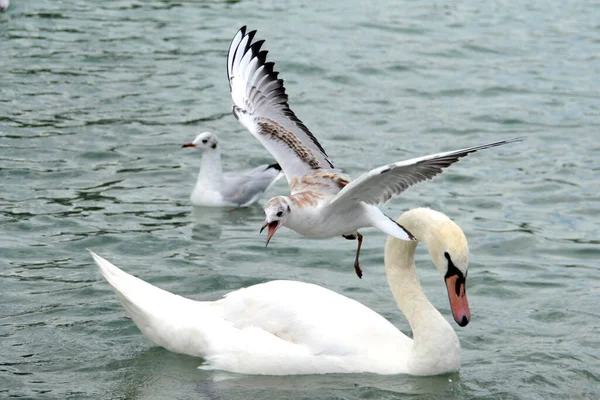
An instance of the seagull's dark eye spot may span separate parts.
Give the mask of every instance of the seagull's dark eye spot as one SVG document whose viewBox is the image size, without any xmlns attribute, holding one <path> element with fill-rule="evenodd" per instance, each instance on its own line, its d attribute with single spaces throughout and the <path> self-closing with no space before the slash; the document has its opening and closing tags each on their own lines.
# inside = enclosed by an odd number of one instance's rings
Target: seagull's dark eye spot
<svg viewBox="0 0 600 400">
<path fill-rule="evenodd" d="M 202 142 L 204 144 L 205 144 L 209 141 L 207 139 L 203 139 Z"/>
<path fill-rule="evenodd" d="M 278 211 L 276 215 L 278 216 L 276 217 L 281 217 L 283 215 L 283 211 Z"/>
</svg>

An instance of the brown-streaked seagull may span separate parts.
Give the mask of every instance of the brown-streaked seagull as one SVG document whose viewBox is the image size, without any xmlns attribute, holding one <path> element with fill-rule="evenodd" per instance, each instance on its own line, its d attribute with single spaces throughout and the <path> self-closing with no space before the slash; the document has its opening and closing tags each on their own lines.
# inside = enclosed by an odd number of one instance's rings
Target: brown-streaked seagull
<svg viewBox="0 0 600 400">
<path fill-rule="evenodd" d="M 354 265 L 357 276 L 362 277 L 359 261 L 360 251 L 363 237 L 357 230 L 366 227 L 374 227 L 387 234 L 402 240 L 415 240 L 408 230 L 385 215 L 377 208 L 416 183 L 430 179 L 441 173 L 447 167 L 473 152 L 521 140 L 522 138 L 504 140 L 473 147 L 439 153 L 384 165 L 363 174 L 352 181 L 335 168 L 321 144 L 290 108 L 283 81 L 274 70 L 274 63 L 266 61 L 267 51 L 261 50 L 264 40 L 255 40 L 256 31 L 248 31 L 244 25 L 233 38 L 228 53 L 227 70 L 235 117 L 259 140 L 281 166 L 291 190 L 291 195 L 273 197 L 264 207 L 266 218 L 263 228 L 268 228 L 267 245 L 279 227 L 285 226 L 308 238 L 328 238 L 342 235 L 345 239 L 358 239 L 358 244 Z"/>
</svg>

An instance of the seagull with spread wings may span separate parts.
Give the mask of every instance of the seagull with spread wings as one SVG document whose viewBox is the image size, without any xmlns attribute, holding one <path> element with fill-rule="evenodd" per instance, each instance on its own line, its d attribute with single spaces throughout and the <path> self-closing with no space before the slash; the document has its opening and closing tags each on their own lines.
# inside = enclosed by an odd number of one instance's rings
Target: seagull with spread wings
<svg viewBox="0 0 600 400">
<path fill-rule="evenodd" d="M 439 153 L 385 165 L 365 173 L 352 181 L 335 168 L 321 144 L 290 108 L 283 81 L 274 70 L 274 63 L 266 61 L 267 51 L 261 50 L 264 40 L 254 40 L 256 31 L 248 31 L 244 25 L 233 38 L 229 50 L 227 63 L 229 84 L 234 104 L 233 111 L 235 116 L 262 144 L 281 166 L 291 190 L 291 195 L 274 197 L 264 206 L 266 220 L 261 230 L 268 228 L 267 245 L 279 227 L 285 226 L 308 238 L 328 238 L 338 236 L 359 241 L 354 265 L 357 276 L 362 277 L 359 260 L 363 237 L 357 230 L 361 228 L 374 227 L 401 240 L 416 240 L 409 231 L 381 212 L 377 207 L 416 183 L 430 179 L 441 173 L 447 167 L 473 152 L 513 142 L 521 139 L 506 140 L 458 150 Z"/>
</svg>

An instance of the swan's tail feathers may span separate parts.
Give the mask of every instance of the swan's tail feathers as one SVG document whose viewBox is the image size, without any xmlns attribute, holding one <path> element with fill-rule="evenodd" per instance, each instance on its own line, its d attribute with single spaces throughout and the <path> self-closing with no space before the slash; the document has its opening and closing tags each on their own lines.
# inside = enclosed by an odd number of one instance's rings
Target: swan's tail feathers
<svg viewBox="0 0 600 400">
<path fill-rule="evenodd" d="M 188 320 L 191 314 L 200 317 L 202 304 L 171 293 L 150 284 L 123 271 L 105 259 L 90 251 L 95 262 L 100 269 L 102 274 L 118 295 L 123 306 L 129 315 L 144 335 L 154 343 L 175 352 L 190 354 L 190 348 L 181 348 L 181 343 L 186 341 L 190 335 L 201 334 L 193 328 L 193 322 Z M 202 355 L 202 349 L 197 347 L 198 355 Z M 191 344 L 188 340 L 187 344 Z"/>
<path fill-rule="evenodd" d="M 126 308 L 136 308 L 143 309 L 148 305 L 178 302 L 185 299 L 154 286 L 121 270 L 105 259 L 91 251 L 91 255 L 101 271 L 104 277 L 120 297 Z"/>
<path fill-rule="evenodd" d="M 412 233 L 391 218 L 385 215 L 378 210 L 378 214 L 373 218 L 372 223 L 373 226 L 387 234 L 399 239 L 407 241 L 416 240 Z"/>
</svg>

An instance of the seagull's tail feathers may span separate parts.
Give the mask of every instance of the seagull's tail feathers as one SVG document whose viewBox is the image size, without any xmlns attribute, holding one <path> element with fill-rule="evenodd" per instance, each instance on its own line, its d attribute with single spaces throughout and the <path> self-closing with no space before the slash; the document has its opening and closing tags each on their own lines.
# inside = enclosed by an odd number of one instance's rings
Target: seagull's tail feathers
<svg viewBox="0 0 600 400">
<path fill-rule="evenodd" d="M 273 169 L 277 171 L 282 171 L 281 165 L 277 163 L 273 163 L 273 164 L 268 165 L 266 169 Z"/>
<path fill-rule="evenodd" d="M 371 206 L 372 208 L 370 213 L 371 225 L 376 228 L 385 233 L 396 238 L 407 241 L 416 240 L 416 239 L 408 230 L 398 223 L 391 218 L 382 213 L 377 207 Z"/>
<path fill-rule="evenodd" d="M 95 262 L 101 270 L 102 274 L 117 294 L 124 308 L 143 334 L 155 344 L 177 353 L 194 354 L 201 356 L 205 354 L 207 345 L 202 326 L 210 323 L 202 317 L 209 317 L 206 303 L 194 301 L 171 293 L 154 286 L 121 270 L 105 259 L 90 251 Z M 190 319 L 190 315 L 196 317 Z"/>
<path fill-rule="evenodd" d="M 273 163 L 275 164 L 268 165 L 266 169 L 266 171 L 272 172 L 271 173 L 273 177 L 270 184 L 269 185 L 266 190 L 267 190 L 277 181 L 284 176 L 284 174 L 281 167 L 278 163 Z"/>
<path fill-rule="evenodd" d="M 267 190 L 280 179 L 283 177 L 284 177 L 284 175 L 283 171 L 279 171 L 279 173 L 275 176 L 271 182 L 271 183 L 267 189 Z"/>
</svg>

